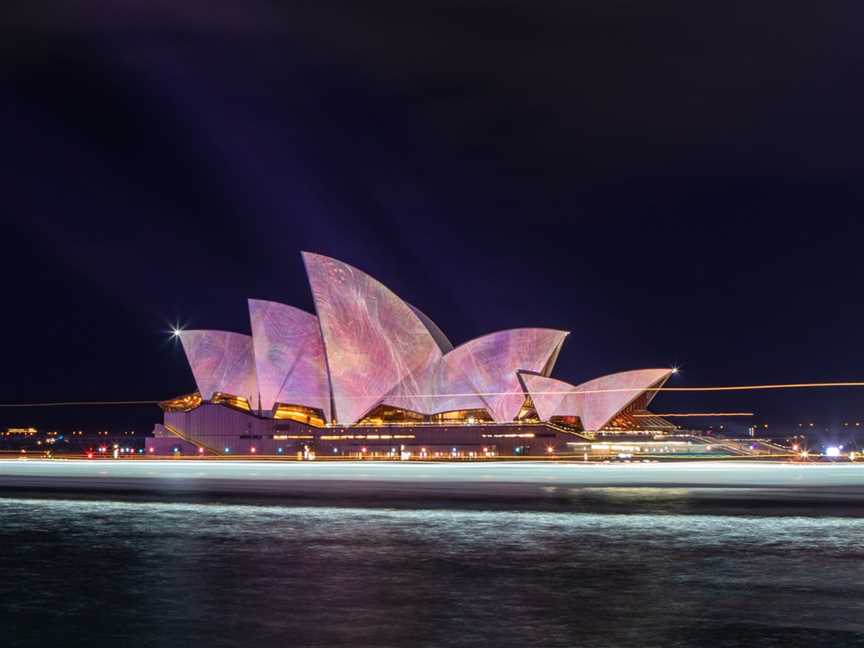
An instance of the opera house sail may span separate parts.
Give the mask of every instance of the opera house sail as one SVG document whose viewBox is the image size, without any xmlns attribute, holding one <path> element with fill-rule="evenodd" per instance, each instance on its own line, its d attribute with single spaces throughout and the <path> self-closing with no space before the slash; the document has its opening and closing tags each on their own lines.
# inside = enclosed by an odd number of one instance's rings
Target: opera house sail
<svg viewBox="0 0 864 648">
<path fill-rule="evenodd" d="M 212 400 L 215 395 L 224 394 L 246 399 L 251 401 L 258 393 L 257 381 L 253 350 L 253 340 L 251 336 L 231 332 L 202 330 L 190 330 L 180 332 L 180 339 L 197 384 L 199 393 L 204 400 Z"/>
<path fill-rule="evenodd" d="M 520 371 L 519 376 L 541 419 L 549 421 L 557 417 L 564 419 L 579 419 L 585 430 L 601 430 L 612 422 L 614 418 L 638 401 L 644 410 L 672 373 L 672 369 L 647 369 L 623 372 L 600 377 L 577 386 L 548 377 Z"/>
<path fill-rule="evenodd" d="M 157 437 L 208 453 L 293 451 L 326 445 L 335 455 L 349 448 L 365 453 L 370 445 L 426 453 L 438 447 L 457 451 L 456 442 L 488 455 L 506 446 L 508 451 L 530 453 L 541 447 L 558 451 L 569 435 L 584 440 L 585 434 L 619 424 L 636 408 L 645 408 L 672 371 L 665 369 L 638 370 L 609 375 L 575 386 L 550 376 L 568 332 L 546 328 L 517 328 L 490 333 L 454 346 L 433 320 L 370 275 L 340 260 L 308 252 L 302 253 L 315 313 L 264 299 L 248 299 L 250 334 L 203 330 L 178 333 L 198 391 L 164 403 L 165 424 L 157 427 Z"/>
<path fill-rule="evenodd" d="M 422 372 L 439 361 L 442 355 L 440 348 L 426 326 L 410 306 L 377 280 L 345 263 L 318 254 L 302 253 L 317 313 L 327 360 L 336 421 L 343 423 L 355 423 L 380 402 L 383 396 L 408 375 Z"/>
<path fill-rule="evenodd" d="M 325 419 L 331 419 L 330 386 L 318 320 L 315 316 L 295 307 L 269 301 L 250 299 L 248 303 L 252 333 L 255 364 L 262 409 L 270 412 L 276 403 L 304 406 L 322 410 Z"/>
</svg>

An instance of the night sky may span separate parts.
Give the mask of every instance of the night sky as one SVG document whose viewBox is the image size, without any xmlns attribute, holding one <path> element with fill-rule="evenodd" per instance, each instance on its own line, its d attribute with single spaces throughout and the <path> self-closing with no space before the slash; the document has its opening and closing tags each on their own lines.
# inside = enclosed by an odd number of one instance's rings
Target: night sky
<svg viewBox="0 0 864 648">
<path fill-rule="evenodd" d="M 336 257 L 365 270 L 427 313 L 456 344 L 493 330 L 542 325 L 571 331 L 553 375 L 573 383 L 621 369 L 681 365 L 670 386 L 864 379 L 861 288 L 864 191 L 864 12 L 858 3 L 726 2 L 715 6 L 691 2 L 390 2 L 238 3 L 194 2 L 25 2 L 5 4 L 0 22 L 2 229 L 3 341 L 0 402 L 163 398 L 195 390 L 179 345 L 167 338 L 172 324 L 249 332 L 246 297 L 271 299 L 313 310 L 299 252 L 307 249 Z M 864 390 L 705 395 L 661 394 L 656 411 L 756 411 L 759 422 L 834 425 L 864 417 Z M 148 431 L 161 412 L 145 409 L 0 410 L 0 426 L 134 426 Z"/>
</svg>

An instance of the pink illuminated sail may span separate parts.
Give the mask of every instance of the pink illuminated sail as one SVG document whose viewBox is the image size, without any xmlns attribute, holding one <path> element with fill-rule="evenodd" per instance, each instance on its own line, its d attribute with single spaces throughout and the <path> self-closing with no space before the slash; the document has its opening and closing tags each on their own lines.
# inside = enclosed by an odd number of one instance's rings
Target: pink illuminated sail
<svg viewBox="0 0 864 648">
<path fill-rule="evenodd" d="M 525 400 L 517 374 L 519 370 L 548 373 L 560 347 L 568 333 L 564 331 L 538 328 L 519 328 L 492 333 L 470 341 L 456 348 L 447 355 L 453 357 L 452 362 L 471 383 L 487 405 L 491 415 L 498 422 L 513 421 Z"/>
<path fill-rule="evenodd" d="M 459 365 L 461 355 L 450 352 L 437 362 L 418 373 L 409 374 L 382 400 L 386 404 L 427 415 L 460 410 L 488 409 L 488 405 L 484 399 L 476 394 L 476 390 Z"/>
<path fill-rule="evenodd" d="M 622 372 L 600 377 L 576 386 L 546 377 L 525 373 L 519 374 L 522 381 L 531 396 L 541 420 L 547 420 L 553 416 L 579 416 L 584 430 L 595 431 L 603 428 L 623 410 L 648 390 L 662 386 L 672 373 L 672 369 L 646 369 Z"/>
<path fill-rule="evenodd" d="M 320 329 L 317 317 L 294 307 L 270 301 L 249 299 L 249 307 L 255 362 L 262 409 L 269 412 L 276 403 L 299 405 L 322 410 L 326 419 L 330 420 L 330 394 Z"/>
<path fill-rule="evenodd" d="M 527 393 L 531 398 L 540 420 L 547 421 L 553 416 L 560 415 L 562 401 L 568 393 L 574 391 L 575 387 L 569 383 L 534 373 L 520 372 L 519 377 Z"/>
<path fill-rule="evenodd" d="M 409 374 L 421 374 L 441 358 L 441 350 L 427 327 L 410 306 L 377 280 L 346 263 L 321 255 L 304 252 L 303 257 L 321 328 L 335 409 L 334 418 L 343 424 L 355 423 L 380 402 L 383 397 Z"/>
<path fill-rule="evenodd" d="M 253 408 L 257 406 L 258 391 L 252 341 L 251 336 L 231 332 L 204 330 L 181 331 L 179 336 L 202 398 L 208 401 L 217 392 L 247 399 Z"/>
</svg>

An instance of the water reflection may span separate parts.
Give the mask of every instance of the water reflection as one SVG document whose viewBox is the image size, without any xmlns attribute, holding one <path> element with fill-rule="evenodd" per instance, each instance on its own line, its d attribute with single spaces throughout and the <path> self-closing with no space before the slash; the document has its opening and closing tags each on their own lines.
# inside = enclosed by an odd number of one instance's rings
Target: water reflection
<svg viewBox="0 0 864 648">
<path fill-rule="evenodd" d="M 35 500 L 0 500 L 0 543 L 8 549 L 0 554 L 0 620 L 12 645 L 186 645 L 551 646 L 738 645 L 835 646 L 864 644 L 864 519 L 843 517 L 571 513 L 514 511 L 410 510 Z M 599 495 L 623 503 L 637 496 L 628 489 L 609 489 Z"/>
</svg>

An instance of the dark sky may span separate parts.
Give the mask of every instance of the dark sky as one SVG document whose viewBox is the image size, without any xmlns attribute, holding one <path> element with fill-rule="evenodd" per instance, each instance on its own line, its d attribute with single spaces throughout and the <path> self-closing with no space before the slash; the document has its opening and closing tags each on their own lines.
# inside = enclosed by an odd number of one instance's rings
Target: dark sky
<svg viewBox="0 0 864 648">
<path fill-rule="evenodd" d="M 554 375 L 575 382 L 622 369 L 681 364 L 675 386 L 864 379 L 861 288 L 864 191 L 864 12 L 859 3 L 726 2 L 711 6 L 693 1 L 471 2 L 266 2 L 60 2 L 6 2 L 0 22 L 2 230 L 3 318 L 2 402 L 166 398 L 195 388 L 179 347 L 166 338 L 170 325 L 249 331 L 244 299 L 258 296 L 313 309 L 298 251 L 306 249 L 338 257 L 367 271 L 432 317 L 456 343 L 501 328 L 545 325 L 571 331 Z M 664 394 L 654 403 L 659 411 L 755 410 L 764 421 L 836 423 L 864 416 L 864 391 L 848 390 L 704 397 Z M 160 412 L 145 410 L 0 410 L 0 424 L 151 426 Z"/>
</svg>

